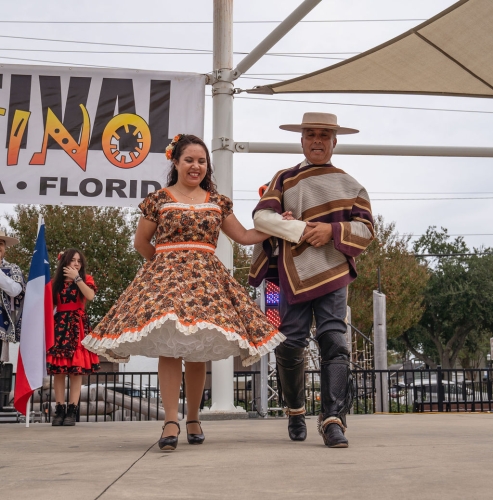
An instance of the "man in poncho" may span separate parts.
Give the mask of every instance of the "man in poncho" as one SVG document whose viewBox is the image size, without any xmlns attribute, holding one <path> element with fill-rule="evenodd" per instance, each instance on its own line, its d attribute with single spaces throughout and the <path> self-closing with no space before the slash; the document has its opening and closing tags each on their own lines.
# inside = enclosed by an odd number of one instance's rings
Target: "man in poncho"
<svg viewBox="0 0 493 500">
<path fill-rule="evenodd" d="M 251 285 L 259 286 L 263 279 L 279 280 L 281 290 L 280 307 L 281 324 L 279 329 L 288 339 L 276 349 L 277 370 L 286 411 L 289 417 L 288 432 L 291 440 L 302 441 L 306 439 L 304 373 L 304 350 L 307 345 L 313 320 L 316 326 L 315 340 L 319 343 L 321 359 L 321 413 L 318 420 L 318 429 L 328 447 L 347 447 L 346 428 L 346 416 L 352 404 L 352 391 L 348 349 L 346 339 L 347 287 L 357 276 L 354 259 L 371 243 L 374 235 L 370 201 L 366 190 L 353 178 L 332 164 L 331 159 L 338 135 L 354 133 L 359 131 L 339 126 L 335 115 L 327 113 L 305 113 L 301 125 L 281 125 L 281 129 L 302 133 L 301 140 L 305 160 L 297 166 L 277 172 L 254 211 L 254 228 L 274 236 L 255 246 L 249 279 Z M 285 212 L 292 214 L 292 220 L 287 220 Z"/>
</svg>

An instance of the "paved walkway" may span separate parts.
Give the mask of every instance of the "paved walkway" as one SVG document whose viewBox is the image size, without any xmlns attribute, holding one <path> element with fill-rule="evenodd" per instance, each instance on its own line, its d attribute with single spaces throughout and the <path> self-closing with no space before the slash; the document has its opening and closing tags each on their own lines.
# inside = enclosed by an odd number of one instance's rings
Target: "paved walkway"
<svg viewBox="0 0 493 500">
<path fill-rule="evenodd" d="M 350 416 L 349 449 L 327 449 L 315 431 L 315 417 L 308 419 L 309 437 L 304 444 L 288 440 L 285 419 L 258 419 L 204 422 L 206 441 L 202 446 L 188 446 L 183 426 L 178 449 L 171 453 L 161 453 L 156 443 L 161 429 L 159 422 L 78 423 L 76 427 L 54 428 L 46 424 L 32 424 L 27 430 L 24 424 L 0 424 L 0 496 L 1 500 L 32 499 L 108 500 L 165 498 L 170 499 L 326 499 L 415 499 L 480 500 L 493 498 L 493 414 L 411 414 Z"/>
</svg>

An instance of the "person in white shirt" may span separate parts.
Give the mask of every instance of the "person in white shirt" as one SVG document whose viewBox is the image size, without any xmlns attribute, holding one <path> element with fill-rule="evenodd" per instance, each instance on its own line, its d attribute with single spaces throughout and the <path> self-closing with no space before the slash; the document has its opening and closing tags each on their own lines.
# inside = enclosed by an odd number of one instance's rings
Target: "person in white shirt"
<svg viewBox="0 0 493 500">
<path fill-rule="evenodd" d="M 6 235 L 5 232 L 0 230 L 0 362 L 9 362 L 9 343 L 14 343 L 20 340 L 22 309 L 26 285 L 24 277 L 20 267 L 15 264 L 10 263 L 4 259 L 7 248 L 19 243 L 18 239 Z"/>
</svg>

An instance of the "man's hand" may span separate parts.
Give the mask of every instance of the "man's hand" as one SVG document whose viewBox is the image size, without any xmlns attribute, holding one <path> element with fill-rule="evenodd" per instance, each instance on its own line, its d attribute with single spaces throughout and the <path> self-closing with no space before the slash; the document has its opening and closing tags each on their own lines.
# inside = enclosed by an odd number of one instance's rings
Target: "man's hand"
<svg viewBox="0 0 493 500">
<path fill-rule="evenodd" d="M 328 243 L 332 238 L 332 228 L 331 224 L 327 223 L 315 222 L 308 222 L 304 233 L 301 242 L 305 241 L 315 247 L 319 247 Z"/>
<path fill-rule="evenodd" d="M 295 218 L 293 216 L 291 211 L 285 211 L 285 212 L 281 214 L 284 221 L 285 220 L 295 220 Z"/>
</svg>

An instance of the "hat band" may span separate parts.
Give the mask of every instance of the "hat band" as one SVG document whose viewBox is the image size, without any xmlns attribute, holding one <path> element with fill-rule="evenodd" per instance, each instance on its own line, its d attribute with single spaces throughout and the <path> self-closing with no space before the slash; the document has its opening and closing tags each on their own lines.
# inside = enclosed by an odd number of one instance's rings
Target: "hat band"
<svg viewBox="0 0 493 500">
<path fill-rule="evenodd" d="M 319 126 L 332 127 L 339 128 L 339 125 L 335 124 L 330 124 L 318 122 L 308 122 L 306 123 L 302 123 L 301 126 L 303 128 L 309 128 L 312 126 Z"/>
</svg>

